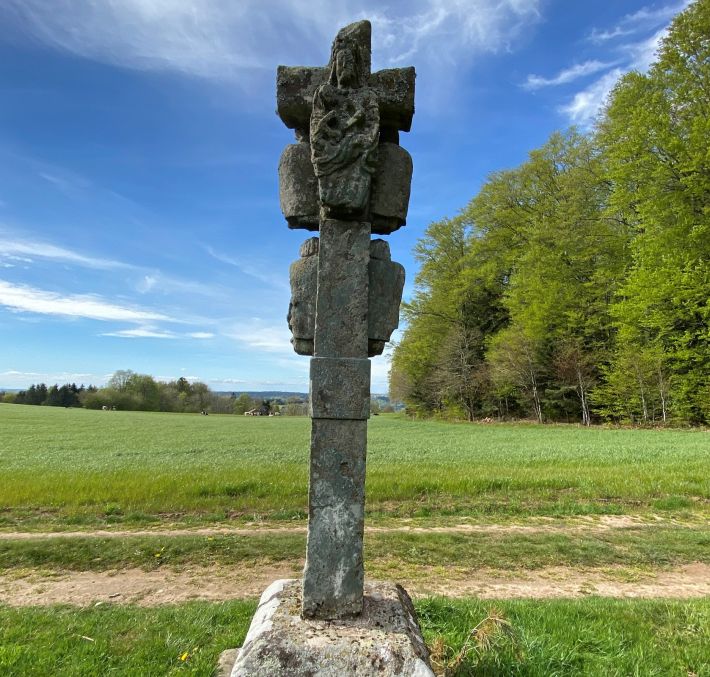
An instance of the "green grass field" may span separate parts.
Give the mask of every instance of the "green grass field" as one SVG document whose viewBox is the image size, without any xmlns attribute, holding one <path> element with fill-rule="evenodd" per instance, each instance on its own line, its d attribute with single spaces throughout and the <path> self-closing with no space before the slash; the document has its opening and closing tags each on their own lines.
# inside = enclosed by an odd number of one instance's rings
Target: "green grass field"
<svg viewBox="0 0 710 677">
<path fill-rule="evenodd" d="M 680 602 L 620 601 L 594 598 L 578 601 L 514 601 L 495 604 L 434 598 L 418 602 L 417 608 L 427 644 L 436 648 L 441 664 L 453 664 L 471 630 L 493 611 L 508 623 L 509 632 L 491 633 L 489 648 L 472 643 L 454 674 L 460 677 L 477 675 L 535 677 L 707 676 L 710 672 L 710 600 Z M 18 610 L 0 607 L 0 673 L 5 677 L 100 675 L 155 677 L 167 675 L 197 675 L 211 677 L 221 650 L 241 645 L 255 606 L 253 602 L 232 602 L 216 604 L 193 603 L 149 609 L 130 606 L 108 606 L 79 609 L 56 607 Z"/>
<path fill-rule="evenodd" d="M 0 405 L 0 583 L 31 579 L 38 588 L 37 607 L 1 606 L 5 589 L 0 584 L 0 676 L 35 675 L 211 675 L 220 651 L 241 644 L 256 601 L 194 602 L 147 607 L 111 602 L 88 606 L 42 606 L 42 591 L 56 579 L 88 572 L 112 577 L 115 572 L 186 572 L 195 577 L 238 571 L 245 580 L 263 570 L 298 571 L 304 557 L 309 420 L 305 418 L 264 418 L 100 411 Z M 369 432 L 367 498 L 369 530 L 365 540 L 367 576 L 425 584 L 434 576 L 448 591 L 482 571 L 510 580 L 536 572 L 539 578 L 590 573 L 626 585 L 652 582 L 661 571 L 672 577 L 679 567 L 710 564 L 710 432 L 699 430 L 637 430 L 525 425 L 470 425 L 408 420 L 392 415 L 371 418 Z M 433 648 L 438 674 L 457 675 L 710 677 L 710 598 L 629 600 L 589 596 L 581 599 L 534 599 L 493 602 L 474 599 L 420 598 L 416 603 L 427 642 Z M 500 618 L 485 646 L 470 639 L 471 630 L 490 614 Z M 122 530 L 110 537 L 88 533 L 97 529 Z M 218 533 L 220 526 L 245 527 L 240 533 Z M 47 539 L 45 531 L 81 532 Z M 7 537 L 15 531 L 33 532 L 20 539 Z"/>
<path fill-rule="evenodd" d="M 0 526 L 55 527 L 112 523 L 139 524 L 159 521 L 201 523 L 235 520 L 288 520 L 305 518 L 307 499 L 307 464 L 309 441 L 308 418 L 263 418 L 132 412 L 110 412 L 0 404 Z M 391 517 L 439 518 L 466 515 L 496 520 L 524 516 L 604 514 L 640 514 L 660 511 L 710 515 L 710 432 L 697 430 L 636 430 L 524 425 L 469 425 L 406 420 L 395 416 L 378 416 L 370 420 L 368 458 L 367 503 L 370 520 Z"/>
</svg>

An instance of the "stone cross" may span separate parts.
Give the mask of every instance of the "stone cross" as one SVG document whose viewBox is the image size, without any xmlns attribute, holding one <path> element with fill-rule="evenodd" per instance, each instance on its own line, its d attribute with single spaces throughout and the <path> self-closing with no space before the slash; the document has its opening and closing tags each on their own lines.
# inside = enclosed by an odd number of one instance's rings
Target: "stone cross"
<svg viewBox="0 0 710 677">
<path fill-rule="evenodd" d="M 399 146 L 399 131 L 409 131 L 414 111 L 414 68 L 392 69 L 371 73 L 371 25 L 365 20 L 343 27 L 334 40 L 328 65 L 321 68 L 279 66 L 277 77 L 278 114 L 286 126 L 295 130 L 297 143 L 286 147 L 279 166 L 281 208 L 290 227 L 319 231 L 319 237 L 307 240 L 301 247 L 301 258 L 290 267 L 292 295 L 288 319 L 295 351 L 310 356 L 310 413 L 312 420 L 307 553 L 302 592 L 302 615 L 307 618 L 333 619 L 356 615 L 362 611 L 364 574 L 363 561 L 364 503 L 367 425 L 370 399 L 370 357 L 381 353 L 397 323 L 404 278 L 403 266 L 391 261 L 388 244 L 382 239 L 371 240 L 371 234 L 389 234 L 406 223 L 412 168 L 410 155 Z"/>
</svg>

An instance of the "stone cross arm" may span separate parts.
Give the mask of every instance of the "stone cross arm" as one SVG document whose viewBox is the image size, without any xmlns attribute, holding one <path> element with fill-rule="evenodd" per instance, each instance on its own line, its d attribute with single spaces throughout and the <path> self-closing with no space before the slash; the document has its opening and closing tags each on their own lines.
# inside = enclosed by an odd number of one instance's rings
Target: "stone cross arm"
<svg viewBox="0 0 710 677">
<path fill-rule="evenodd" d="M 287 127 L 307 136 L 315 90 L 327 80 L 329 71 L 327 67 L 299 67 L 279 66 L 277 70 L 277 113 Z M 414 67 L 392 69 L 384 69 L 371 74 L 369 78 L 368 86 L 376 91 L 379 105 L 380 125 L 384 130 L 409 132 L 414 112 L 415 72 Z"/>
</svg>

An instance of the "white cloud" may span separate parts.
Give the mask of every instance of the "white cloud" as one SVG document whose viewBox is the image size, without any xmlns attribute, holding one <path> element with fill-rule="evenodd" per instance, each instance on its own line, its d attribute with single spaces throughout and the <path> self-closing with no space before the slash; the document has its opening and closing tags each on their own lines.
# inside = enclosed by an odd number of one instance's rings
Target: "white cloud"
<svg viewBox="0 0 710 677">
<path fill-rule="evenodd" d="M 597 43 L 604 43 L 625 35 L 637 34 L 639 39 L 614 45 L 611 49 L 617 56 L 617 67 L 607 72 L 584 89 L 576 93 L 570 101 L 559 108 L 560 112 L 568 116 L 571 121 L 584 127 L 591 126 L 606 102 L 611 91 L 620 77 L 631 70 L 646 72 L 655 60 L 657 52 L 668 30 L 670 20 L 689 5 L 692 0 L 682 0 L 677 2 L 657 8 L 645 8 L 623 17 L 617 25 L 607 31 L 593 31 L 590 40 Z M 641 38 L 644 33 L 647 37 Z"/>
<path fill-rule="evenodd" d="M 99 384 L 105 382 L 107 376 L 83 372 L 30 372 L 15 370 L 0 371 L 0 386 L 23 388 L 28 386 L 32 383 L 60 384 L 69 383 L 86 383 Z"/>
<path fill-rule="evenodd" d="M 220 379 L 214 379 L 208 380 L 208 383 L 217 384 L 222 384 L 239 385 L 247 383 L 247 381 L 243 379 L 231 378 L 222 378 Z"/>
<path fill-rule="evenodd" d="M 223 295 L 223 290 L 213 286 L 194 281 L 180 279 L 166 275 L 158 271 L 153 271 L 142 276 L 135 285 L 135 290 L 142 294 L 154 293 L 167 294 L 173 293 L 186 294 L 197 294 L 212 297 Z"/>
<path fill-rule="evenodd" d="M 611 29 L 601 31 L 595 28 L 591 32 L 588 39 L 592 42 L 598 44 L 606 42 L 615 38 L 630 35 L 635 31 L 632 29 L 625 29 L 618 26 Z"/>
<path fill-rule="evenodd" d="M 83 266 L 96 269 L 132 269 L 131 265 L 117 261 L 85 255 L 68 249 L 45 242 L 0 236 L 0 258 L 31 263 L 32 259 L 26 257 L 35 257 Z"/>
<path fill-rule="evenodd" d="M 510 48 L 523 29 L 539 19 L 540 0 L 416 0 L 394 2 L 383 5 L 375 0 L 240 0 L 232 3 L 222 0 L 103 0 L 99 3 L 80 0 L 5 0 L 0 16 L 4 24 L 56 48 L 98 61 L 141 70 L 171 70 L 212 79 L 233 80 L 250 71 L 268 69 L 270 74 L 276 63 L 315 63 L 328 53 L 328 46 L 338 28 L 353 20 L 370 17 L 374 28 L 375 58 L 386 66 L 415 58 L 453 63 L 462 55 Z"/>
<path fill-rule="evenodd" d="M 176 339 L 180 337 L 173 332 L 144 327 L 137 327 L 139 328 L 126 329 L 103 333 L 100 335 L 109 337 L 130 338 L 146 338 L 169 339 Z"/>
<path fill-rule="evenodd" d="M 606 101 L 610 92 L 624 71 L 617 68 L 606 74 L 582 91 L 577 93 L 571 101 L 559 109 L 565 114 L 576 124 L 583 126 L 588 126 L 592 123 Z"/>
<path fill-rule="evenodd" d="M 667 22 L 690 5 L 693 0 L 681 0 L 681 1 L 657 8 L 644 7 L 634 13 L 626 15 L 612 28 L 600 30 L 593 28 L 588 38 L 591 42 L 598 44 L 604 43 L 620 37 L 624 37 L 645 30 L 651 30 Z"/>
<path fill-rule="evenodd" d="M 596 60 L 590 60 L 583 63 L 574 65 L 562 70 L 552 78 L 547 78 L 536 75 L 528 75 L 526 81 L 523 85 L 523 89 L 534 90 L 549 86 L 557 86 L 569 83 L 576 80 L 609 68 L 614 63 L 603 62 Z"/>
<path fill-rule="evenodd" d="M 380 394 L 388 391 L 390 365 L 390 355 L 384 354 L 371 360 L 371 392 Z"/>
<path fill-rule="evenodd" d="M 275 288 L 283 290 L 290 290 L 290 286 L 286 278 L 282 275 L 271 272 L 271 269 L 266 263 L 255 260 L 249 260 L 223 254 L 214 250 L 210 245 L 204 247 L 208 254 L 216 260 L 228 265 L 236 267 L 242 273 L 267 284 Z"/>
<path fill-rule="evenodd" d="M 224 335 L 239 342 L 254 350 L 272 353 L 294 353 L 290 341 L 290 333 L 286 322 L 278 326 L 269 325 L 258 318 L 253 318 L 247 321 L 234 324 Z"/>
<path fill-rule="evenodd" d="M 134 338 L 169 339 L 169 340 L 191 338 L 191 339 L 204 340 L 212 338 L 216 335 L 210 332 L 196 332 L 180 333 L 168 330 L 161 329 L 150 326 L 140 326 L 140 327 L 125 329 L 102 333 L 101 336 L 133 339 Z"/>
<path fill-rule="evenodd" d="M 535 0 L 421 0 L 399 6 L 388 13 L 379 9 L 361 10 L 359 18 L 371 17 L 373 25 L 373 47 L 384 52 L 386 61 L 391 65 L 404 65 L 410 61 L 442 61 L 450 64 L 456 63 L 459 56 L 479 52 L 495 52 L 508 50 L 525 27 L 537 22 L 540 17 L 540 2 Z"/>
<path fill-rule="evenodd" d="M 643 41 L 631 44 L 625 47 L 631 56 L 630 68 L 643 72 L 647 71 L 656 58 L 658 50 L 661 46 L 662 41 L 668 33 L 668 27 L 665 27 Z"/>
<path fill-rule="evenodd" d="M 96 295 L 64 295 L 23 285 L 17 285 L 0 279 L 0 304 L 17 311 L 60 316 L 92 319 L 136 322 L 157 321 L 171 321 L 171 318 L 161 313 L 133 308 L 112 303 Z"/>
</svg>

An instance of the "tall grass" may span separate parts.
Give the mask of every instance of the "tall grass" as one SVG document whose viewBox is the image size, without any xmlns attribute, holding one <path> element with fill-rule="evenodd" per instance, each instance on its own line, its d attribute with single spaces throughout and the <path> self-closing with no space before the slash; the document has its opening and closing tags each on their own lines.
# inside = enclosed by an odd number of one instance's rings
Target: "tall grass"
<svg viewBox="0 0 710 677">
<path fill-rule="evenodd" d="M 307 510 L 308 418 L 263 418 L 134 412 L 109 412 L 0 404 L 0 525 L 33 522 L 70 524 L 161 520 L 221 521 L 227 519 L 302 518 Z M 370 515 L 420 516 L 443 515 L 564 515 L 679 510 L 707 512 L 710 499 L 710 434 L 699 430 L 620 430 L 563 426 L 451 424 L 381 416 L 371 419 L 369 429 L 367 504 Z"/>
<path fill-rule="evenodd" d="M 426 641 L 438 648 L 439 658 L 455 659 L 464 647 L 466 651 L 456 663 L 458 677 L 477 675 L 506 675 L 532 677 L 601 677 L 635 675 L 640 677 L 703 676 L 710 674 L 710 600 L 677 601 L 626 601 L 591 598 L 572 601 L 518 601 L 487 603 L 479 601 L 419 600 L 416 605 Z M 65 607 L 14 609 L 0 606 L 0 673 L 5 677 L 112 675 L 123 677 L 177 675 L 212 676 L 220 651 L 241 645 L 256 604 L 237 601 L 225 603 L 194 603 L 153 608 L 105 605 L 80 609 Z M 505 621 L 507 632 L 498 637 L 489 635 L 487 643 L 469 641 L 471 631 L 491 616 Z"/>
</svg>

